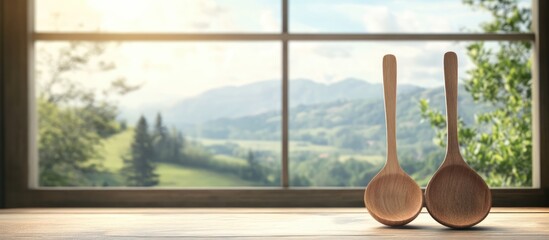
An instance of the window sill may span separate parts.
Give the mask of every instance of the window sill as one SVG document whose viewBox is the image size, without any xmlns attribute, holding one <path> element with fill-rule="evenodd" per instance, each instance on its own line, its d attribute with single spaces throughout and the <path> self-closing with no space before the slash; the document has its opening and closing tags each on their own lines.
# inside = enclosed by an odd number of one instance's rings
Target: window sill
<svg viewBox="0 0 549 240">
<path fill-rule="evenodd" d="M 80 239 L 95 238 L 145 238 L 149 239 L 170 238 L 225 238 L 229 237 L 242 238 L 248 237 L 261 239 L 270 238 L 307 238 L 316 239 L 321 237 L 330 239 L 374 237 L 407 237 L 414 236 L 420 239 L 432 238 L 437 239 L 452 237 L 494 238 L 498 239 L 509 238 L 517 239 L 530 238 L 545 238 L 549 236 L 549 229 L 544 226 L 549 226 L 549 208 L 493 208 L 491 214 L 480 224 L 468 230 L 450 231 L 433 220 L 424 209 L 417 219 L 405 227 L 391 228 L 381 225 L 367 214 L 365 208 L 210 208 L 160 208 L 154 209 L 136 208 L 38 209 L 8 209 L 0 210 L 0 235 L 10 239 L 19 237 L 36 238 L 76 238 Z"/>
<path fill-rule="evenodd" d="M 8 186 L 8 194 L 6 194 L 6 207 L 10 208 L 33 207 L 309 207 L 364 207 L 363 197 L 364 193 L 364 188 L 268 188 L 200 189 L 139 188 L 128 188 L 124 189 L 116 188 L 94 189 L 52 188 L 27 189 L 23 191 L 15 191 L 13 184 Z M 543 189 L 530 188 L 512 189 L 502 189 L 494 188 L 492 192 L 492 205 L 496 207 L 547 207 L 548 192 Z"/>
</svg>

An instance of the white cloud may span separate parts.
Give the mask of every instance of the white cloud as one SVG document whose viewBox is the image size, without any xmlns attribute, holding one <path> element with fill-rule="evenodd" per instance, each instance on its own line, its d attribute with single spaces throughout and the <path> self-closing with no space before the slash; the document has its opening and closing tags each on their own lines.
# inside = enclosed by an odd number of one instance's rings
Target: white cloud
<svg viewBox="0 0 549 240">
<path fill-rule="evenodd" d="M 327 21 L 335 22 L 339 21 L 343 23 L 347 20 L 362 26 L 362 28 L 351 27 L 353 32 L 457 32 L 466 29 L 478 29 L 478 24 L 490 18 L 490 14 L 484 11 L 475 11 L 458 1 L 441 1 L 423 2 L 419 3 L 414 1 L 375 1 L 351 2 L 347 1 L 319 2 L 310 1 L 307 6 L 314 10 L 317 18 L 321 16 Z M 321 29 L 321 31 L 339 31 L 332 25 L 323 25 L 324 21 L 316 22 L 311 21 L 306 24 L 317 28 L 324 26 L 328 26 L 334 29 Z M 305 18 L 299 18 L 305 21 L 309 21 Z M 305 23 L 298 23 L 302 25 Z"/>
<path fill-rule="evenodd" d="M 367 32 L 396 32 L 400 31 L 400 27 L 397 24 L 397 19 L 395 14 L 391 12 L 387 6 L 348 6 L 354 9 L 353 11 L 360 11 L 362 16 L 362 22 L 364 25 L 364 30 Z M 349 12 L 349 9 L 344 10 Z"/>
<path fill-rule="evenodd" d="M 340 46 L 324 45 L 320 45 L 314 48 L 314 53 L 319 56 L 332 59 L 337 58 L 348 58 L 352 57 L 352 54 L 353 50 L 352 46 L 338 45 Z"/>
<path fill-rule="evenodd" d="M 261 29 L 266 32 L 276 32 L 281 30 L 280 21 L 278 18 L 275 18 L 273 11 L 269 10 L 262 10 L 260 14 L 260 21 Z"/>
<path fill-rule="evenodd" d="M 469 61 L 465 54 L 466 50 L 463 43 L 430 41 L 428 42 L 350 42 L 294 43 L 290 45 L 290 75 L 291 79 L 300 78 L 305 78 L 325 83 L 329 83 L 351 77 L 379 83 L 382 81 L 382 59 L 385 54 L 393 54 L 397 57 L 398 73 L 398 81 L 402 83 L 418 85 L 426 87 L 443 86 L 443 56 L 446 51 L 454 51 L 458 53 L 460 68 L 460 75 L 464 77 L 464 72 L 470 65 Z M 318 49 L 349 49 L 350 53 L 349 57 L 328 57 L 324 54 L 318 52 Z"/>
<path fill-rule="evenodd" d="M 273 4 L 266 4 L 253 0 L 241 0 L 237 2 L 213 0 L 90 0 L 83 1 L 68 0 L 37 0 L 36 22 L 37 30 L 42 31 L 110 31 L 133 32 L 187 32 L 191 31 L 208 32 L 270 31 L 273 27 L 268 27 L 266 31 L 260 23 L 267 16 L 263 16 L 265 12 L 273 11 Z"/>
<path fill-rule="evenodd" d="M 125 48 L 125 64 L 119 66 L 119 71 L 136 80 L 145 78 L 146 84 L 141 90 L 124 99 L 123 104 L 130 105 L 140 104 L 144 99 L 154 102 L 169 104 L 187 97 L 199 94 L 209 89 L 230 85 L 240 85 L 270 79 L 280 79 L 280 49 L 278 44 L 268 43 L 182 43 L 178 44 L 172 43 L 164 43 L 155 45 L 137 44 L 128 44 Z M 144 60 L 155 63 L 161 68 L 140 69 Z M 139 56 L 131 53 L 138 49 L 142 52 Z"/>
</svg>

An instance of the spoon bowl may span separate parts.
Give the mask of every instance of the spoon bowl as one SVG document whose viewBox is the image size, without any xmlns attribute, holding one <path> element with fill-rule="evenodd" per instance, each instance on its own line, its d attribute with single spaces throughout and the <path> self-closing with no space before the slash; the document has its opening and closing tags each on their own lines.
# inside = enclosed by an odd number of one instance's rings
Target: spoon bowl
<svg viewBox="0 0 549 240">
<path fill-rule="evenodd" d="M 407 224 L 417 217 L 422 207 L 423 201 L 423 195 L 419 187 L 414 180 L 404 173 L 390 173 L 388 174 L 381 174 L 372 179 L 365 191 L 364 201 L 367 208 L 371 215 L 378 221 L 386 225 L 393 226 L 399 226 Z"/>
<path fill-rule="evenodd" d="M 432 178 L 432 183 L 428 185 L 425 197 L 429 212 L 438 223 L 454 228 L 465 228 L 473 226 L 482 221 L 489 213 L 491 206 L 491 197 L 490 190 L 482 178 L 467 166 L 459 165 L 455 164 L 442 167 Z"/>
<path fill-rule="evenodd" d="M 369 213 L 378 221 L 383 224 L 391 226 L 401 226 L 410 222 L 418 216 L 423 204 L 423 194 L 417 183 L 404 172 L 399 165 L 396 150 L 396 63 L 396 58 L 392 55 L 386 55 L 383 59 L 383 82 L 387 136 L 387 160 L 385 165 L 381 171 L 371 180 L 366 189 L 364 195 L 364 201 Z"/>
</svg>

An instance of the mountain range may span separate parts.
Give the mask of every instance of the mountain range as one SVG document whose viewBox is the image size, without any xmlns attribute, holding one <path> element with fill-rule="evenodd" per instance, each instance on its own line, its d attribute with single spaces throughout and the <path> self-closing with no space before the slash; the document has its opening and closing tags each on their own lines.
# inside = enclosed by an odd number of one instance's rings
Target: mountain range
<svg viewBox="0 0 549 240">
<path fill-rule="evenodd" d="M 318 146 L 334 146 L 352 151 L 363 151 L 368 150 L 371 155 L 383 154 L 385 137 L 385 118 L 382 85 L 368 82 L 363 80 L 350 78 L 331 84 L 324 84 L 305 79 L 291 80 L 289 88 L 289 119 L 290 140 Z M 224 87 L 211 90 L 192 98 L 182 100 L 168 110 L 161 112 L 166 125 L 178 128 L 186 136 L 198 138 L 254 140 L 281 140 L 281 81 L 270 80 L 239 86 Z M 433 143 L 434 131 L 428 121 L 422 120 L 419 104 L 420 99 L 427 99 L 432 107 L 444 114 L 445 110 L 444 87 L 424 88 L 412 85 L 400 84 L 397 88 L 397 137 L 400 149 L 409 152 L 415 152 L 420 155 L 435 147 Z M 475 114 L 491 110 L 490 106 L 476 103 L 460 84 L 458 101 L 459 115 L 466 124 L 474 123 Z"/>
<path fill-rule="evenodd" d="M 207 91 L 195 97 L 182 100 L 163 113 L 165 121 L 169 124 L 180 127 L 192 124 L 202 123 L 221 118 L 235 118 L 260 114 L 275 111 L 281 111 L 281 82 L 277 80 L 268 80 L 240 86 L 231 86 L 218 88 Z M 350 78 L 331 84 L 325 84 L 306 79 L 291 80 L 289 86 L 289 104 L 290 108 L 302 105 L 311 105 L 331 102 L 338 100 L 354 100 L 361 99 L 365 100 L 382 99 L 382 85 L 367 82 L 359 79 Z M 398 88 L 399 94 L 403 94 L 424 89 L 414 85 L 400 84 Z"/>
<path fill-rule="evenodd" d="M 370 84 L 376 91 L 369 91 L 370 95 L 364 95 L 361 99 L 355 94 L 353 99 L 343 95 L 335 100 L 321 102 L 322 98 L 317 98 L 320 103 L 302 104 L 290 108 L 289 120 L 290 140 L 305 142 L 317 145 L 327 145 L 357 151 L 367 149 L 373 154 L 380 154 L 384 151 L 385 131 L 385 116 L 381 85 Z M 420 99 L 427 99 L 432 107 L 444 114 L 445 96 L 443 87 L 429 88 L 410 87 L 404 91 L 400 90 L 397 99 L 397 137 L 401 150 L 426 152 L 419 148 L 435 148 L 432 142 L 435 132 L 427 121 L 422 120 L 419 104 Z M 219 118 L 181 128 L 185 134 L 202 138 L 223 139 L 272 140 L 279 140 L 281 135 L 281 116 L 279 110 L 272 110 L 263 113 L 238 117 L 229 117 Z M 459 115 L 466 124 L 473 124 L 475 114 L 489 110 L 489 106 L 474 103 L 472 97 L 466 93 L 464 87 L 460 86 L 458 99 Z M 314 98 L 303 98 L 309 100 Z"/>
</svg>

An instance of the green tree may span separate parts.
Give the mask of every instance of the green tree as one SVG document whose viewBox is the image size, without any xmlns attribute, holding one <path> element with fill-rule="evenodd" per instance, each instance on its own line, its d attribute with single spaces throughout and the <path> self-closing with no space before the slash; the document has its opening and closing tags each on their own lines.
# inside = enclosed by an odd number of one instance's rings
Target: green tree
<svg viewBox="0 0 549 240">
<path fill-rule="evenodd" d="M 247 179 L 255 181 L 264 182 L 266 181 L 266 176 L 265 171 L 262 166 L 256 158 L 254 153 L 252 152 L 254 151 L 249 150 L 246 158 L 247 160 L 248 165 L 248 169 L 245 175 L 244 175 Z"/>
<path fill-rule="evenodd" d="M 169 162 L 175 160 L 170 158 L 169 145 L 169 137 L 167 129 L 163 124 L 162 117 L 159 112 L 156 117 L 153 131 L 152 135 L 153 139 L 154 155 L 154 160 L 160 162 Z"/>
<path fill-rule="evenodd" d="M 163 162 L 180 163 L 184 162 L 182 153 L 184 145 L 184 137 L 176 128 L 172 128 L 170 132 L 164 124 L 162 118 L 162 116 L 159 112 L 156 117 L 153 131 L 152 136 L 153 140 L 154 156 L 154 160 L 158 162 Z"/>
<path fill-rule="evenodd" d="M 185 140 L 185 138 L 181 132 L 176 129 L 176 128 L 172 127 L 171 132 L 171 141 L 169 142 L 169 146 L 168 151 L 172 160 L 178 163 L 184 163 L 185 161 L 185 157 L 183 153 L 186 145 Z"/>
<path fill-rule="evenodd" d="M 92 176 L 99 171 L 97 165 L 88 161 L 99 156 L 97 148 L 100 144 L 101 139 L 92 126 L 88 124 L 82 118 L 78 109 L 63 109 L 50 102 L 38 99 L 39 121 L 39 167 L 40 171 L 39 180 L 41 186 L 70 186 L 93 185 L 99 183 L 94 183 Z"/>
<path fill-rule="evenodd" d="M 467 45 L 467 54 L 475 67 L 467 71 L 467 75 L 464 79 L 465 89 L 477 103 L 491 104 L 495 108 L 488 112 L 477 115 L 473 126 L 467 126 L 460 120 L 459 140 L 465 158 L 471 166 L 481 174 L 491 186 L 530 186 L 532 182 L 532 120 L 531 105 L 532 101 L 531 82 L 531 62 L 530 58 L 531 42 L 509 41 L 498 43 L 496 47 L 491 46 L 482 42 L 475 42 Z M 487 33 L 512 33 L 528 31 L 531 23 L 531 16 L 530 9 L 520 7 L 516 0 L 493 0 L 489 1 L 473 0 L 466 0 L 465 3 L 477 9 L 490 12 L 492 16 L 491 20 L 481 25 L 482 30 Z M 428 119 L 437 132 L 436 142 L 443 147 L 445 135 L 445 118 L 440 111 L 435 110 L 430 107 L 426 99 L 422 99 L 420 105 L 423 117 Z"/>
<path fill-rule="evenodd" d="M 99 150 L 103 139 L 119 131 L 119 126 L 116 120 L 118 112 L 116 104 L 109 100 L 109 96 L 126 94 L 138 88 L 126 84 L 122 77 L 111 82 L 111 86 L 104 90 L 99 92 L 81 85 L 81 80 L 73 77 L 84 72 L 108 72 L 114 69 L 115 65 L 102 57 L 106 47 L 102 44 L 92 43 L 71 42 L 65 46 L 54 48 L 40 46 L 37 51 L 38 55 L 36 72 L 38 120 L 39 183 L 43 186 L 74 186 L 107 185 L 114 184 L 112 174 L 103 169 L 99 160 L 103 158 Z"/>
<path fill-rule="evenodd" d="M 292 173 L 290 177 L 290 181 L 292 186 L 297 186 L 302 187 L 309 186 L 311 185 L 311 181 L 305 176 L 300 174 Z"/>
<path fill-rule="evenodd" d="M 337 160 L 331 162 L 331 168 L 329 172 L 330 173 L 330 177 L 332 177 L 335 182 L 335 186 L 345 186 L 349 185 L 349 181 L 351 177 L 351 175 L 345 167 L 344 164 Z"/>
<path fill-rule="evenodd" d="M 152 139 L 149 133 L 147 121 L 143 116 L 141 116 L 136 127 L 133 141 L 131 147 L 131 152 L 129 157 L 124 157 L 124 166 L 120 171 L 125 178 L 127 186 L 153 186 L 158 184 L 158 176 L 155 172 L 155 165 L 153 159 L 154 155 Z"/>
</svg>

